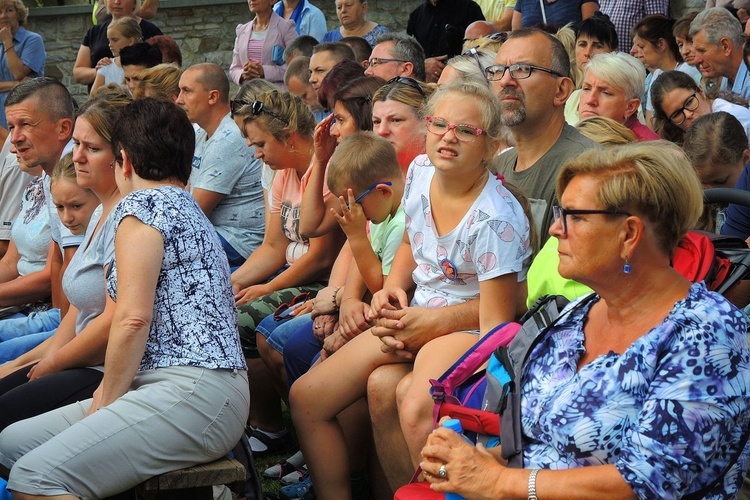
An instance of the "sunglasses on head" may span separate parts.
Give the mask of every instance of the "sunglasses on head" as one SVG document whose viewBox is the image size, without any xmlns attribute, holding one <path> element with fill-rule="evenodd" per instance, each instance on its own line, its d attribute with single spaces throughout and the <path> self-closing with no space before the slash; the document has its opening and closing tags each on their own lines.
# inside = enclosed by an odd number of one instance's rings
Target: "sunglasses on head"
<svg viewBox="0 0 750 500">
<path fill-rule="evenodd" d="M 257 100 L 248 101 L 241 99 L 235 99 L 230 101 L 230 112 L 233 118 L 237 114 L 247 114 L 245 108 L 249 107 L 250 115 L 257 116 L 263 113 L 277 119 L 287 125 L 289 125 L 288 120 L 276 113 L 267 109 L 262 101 L 255 101 Z"/>
</svg>

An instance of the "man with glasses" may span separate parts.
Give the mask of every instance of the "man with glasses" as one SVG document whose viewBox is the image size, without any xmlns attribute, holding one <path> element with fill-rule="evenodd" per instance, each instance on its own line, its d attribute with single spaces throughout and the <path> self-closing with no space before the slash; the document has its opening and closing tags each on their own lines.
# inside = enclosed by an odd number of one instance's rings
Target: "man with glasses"
<svg viewBox="0 0 750 500">
<path fill-rule="evenodd" d="M 386 33 L 378 37 L 369 60 L 365 75 L 379 77 L 387 81 L 397 76 L 410 77 L 425 82 L 425 57 L 423 49 L 414 37 L 398 33 Z"/>
<path fill-rule="evenodd" d="M 509 127 L 516 143 L 516 148 L 507 151 L 495 159 L 493 169 L 504 176 L 508 181 L 522 189 L 530 199 L 539 241 L 543 244 L 549 236 L 548 230 L 552 222 L 552 206 L 556 203 L 555 188 L 557 174 L 566 160 L 589 148 L 600 147 L 597 143 L 585 137 L 564 121 L 564 106 L 573 89 L 573 83 L 570 77 L 570 61 L 566 50 L 556 38 L 538 29 L 521 29 L 511 33 L 500 49 L 494 65 L 486 68 L 486 74 L 501 101 L 501 117 L 503 124 Z"/>
<path fill-rule="evenodd" d="M 229 80 L 220 66 L 210 63 L 202 63 L 190 67 L 183 74 L 179 83 L 180 91 L 176 103 L 185 110 L 190 121 L 197 125 L 194 156 L 190 178 L 191 193 L 218 233 L 232 269 L 239 267 L 263 240 L 264 232 L 265 209 L 261 179 L 262 162 L 254 157 L 254 149 L 247 146 L 246 142 L 230 114 Z"/>
</svg>

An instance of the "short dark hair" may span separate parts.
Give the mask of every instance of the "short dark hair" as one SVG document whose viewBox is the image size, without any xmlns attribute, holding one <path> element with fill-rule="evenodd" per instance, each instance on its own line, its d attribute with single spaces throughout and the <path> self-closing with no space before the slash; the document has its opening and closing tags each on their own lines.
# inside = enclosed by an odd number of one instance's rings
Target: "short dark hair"
<svg viewBox="0 0 750 500">
<path fill-rule="evenodd" d="M 318 40 L 309 35 L 301 35 L 292 40 L 286 47 L 283 53 L 283 56 L 285 61 L 290 57 L 294 55 L 298 55 L 310 57 L 312 55 L 314 47 L 319 44 Z"/>
<path fill-rule="evenodd" d="M 619 42 L 615 27 L 608 15 L 598 11 L 593 15 L 586 19 L 581 20 L 574 28 L 576 41 L 580 36 L 586 36 L 595 39 L 608 46 L 611 51 L 617 51 L 619 47 Z"/>
<path fill-rule="evenodd" d="M 50 77 L 38 77 L 21 82 L 10 91 L 5 102 L 6 107 L 19 104 L 29 99 L 37 96 L 38 93 L 44 102 L 40 102 L 39 110 L 44 112 L 54 121 L 66 118 L 74 120 L 74 102 L 67 88 L 59 81 Z"/>
<path fill-rule="evenodd" d="M 186 71 L 197 71 L 196 82 L 203 86 L 204 90 L 208 91 L 217 90 L 219 94 L 220 101 L 227 105 L 229 101 L 229 94 L 230 86 L 228 78 L 221 67 L 213 63 L 200 63 L 189 67 Z"/>
<path fill-rule="evenodd" d="M 123 108 L 114 126 L 113 135 L 115 155 L 118 161 L 122 161 L 121 150 L 125 151 L 137 175 L 143 179 L 158 181 L 168 179 L 175 179 L 186 185 L 191 172 L 195 143 L 195 136 L 193 128 L 184 111 L 172 102 L 151 98 L 144 98 L 133 102 Z"/>
<path fill-rule="evenodd" d="M 372 118 L 373 94 L 386 83 L 380 77 L 365 76 L 356 79 L 347 84 L 334 94 L 333 104 L 340 103 L 352 117 L 359 131 L 367 131 L 373 129 Z"/>
<path fill-rule="evenodd" d="M 120 60 L 122 66 L 130 66 L 128 65 L 142 66 L 146 68 L 150 68 L 162 63 L 162 55 L 161 50 L 157 47 L 145 42 L 141 42 L 124 48 L 120 50 Z"/>
<path fill-rule="evenodd" d="M 359 64 L 352 60 L 344 60 L 333 67 L 321 82 L 321 86 L 318 90 L 318 100 L 321 106 L 326 109 L 332 109 L 333 105 L 333 96 L 345 83 L 350 82 L 357 78 L 364 76 L 364 68 Z"/>
<path fill-rule="evenodd" d="M 331 52 L 331 56 L 339 63 L 346 60 L 356 61 L 354 51 L 349 46 L 344 43 L 338 42 L 326 42 L 314 46 L 312 54 L 315 54 L 326 51 Z"/>
<path fill-rule="evenodd" d="M 159 36 L 154 36 L 146 40 L 146 42 L 159 48 L 162 54 L 162 63 L 175 63 L 181 68 L 183 61 L 181 51 L 179 46 L 173 38 L 167 35 L 157 35 Z"/>
<path fill-rule="evenodd" d="M 341 39 L 340 42 L 349 46 L 353 51 L 355 55 L 355 62 L 368 61 L 372 52 L 372 47 L 367 40 L 358 36 L 349 36 Z"/>
<path fill-rule="evenodd" d="M 631 30 L 631 38 L 637 36 L 653 45 L 657 45 L 660 39 L 664 39 L 670 52 L 678 62 L 683 62 L 673 31 L 675 20 L 661 14 L 652 14 L 643 17 Z"/>
<path fill-rule="evenodd" d="M 518 39 L 527 38 L 538 35 L 545 37 L 551 45 L 550 64 L 549 68 L 566 77 L 570 77 L 571 73 L 571 68 L 570 57 L 564 45 L 554 36 L 538 28 L 522 28 L 510 32 L 507 40 L 514 39 Z"/>
<path fill-rule="evenodd" d="M 388 42 L 393 42 L 394 46 L 391 52 L 394 58 L 406 61 L 411 62 L 413 66 L 413 76 L 420 81 L 425 81 L 425 54 L 423 48 L 413 36 L 406 35 L 402 33 L 388 32 L 377 37 L 376 44 Z"/>
</svg>

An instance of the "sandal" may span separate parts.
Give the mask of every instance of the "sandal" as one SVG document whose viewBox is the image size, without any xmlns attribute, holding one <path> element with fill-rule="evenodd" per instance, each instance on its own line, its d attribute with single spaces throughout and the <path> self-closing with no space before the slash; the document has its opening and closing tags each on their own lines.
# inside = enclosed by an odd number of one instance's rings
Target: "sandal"
<svg viewBox="0 0 750 500">
<path fill-rule="evenodd" d="M 306 473 L 305 476 L 296 484 L 285 486 L 280 489 L 280 495 L 283 500 L 291 500 L 305 498 L 314 498 L 313 487 L 311 477 Z"/>
<path fill-rule="evenodd" d="M 288 445 L 288 439 L 289 435 L 288 431 L 284 430 L 284 434 L 280 437 L 274 439 L 258 429 L 253 428 L 248 426 L 245 431 L 249 439 L 250 438 L 255 438 L 266 446 L 266 449 L 260 451 L 252 450 L 253 457 L 260 457 L 271 454 L 277 454 L 283 452 Z"/>
<path fill-rule="evenodd" d="M 293 464 L 285 460 L 283 460 L 278 462 L 274 465 L 266 469 L 263 473 L 263 477 L 280 480 L 293 473 L 302 475 L 303 471 Z M 288 485 L 292 483 L 284 483 Z"/>
</svg>

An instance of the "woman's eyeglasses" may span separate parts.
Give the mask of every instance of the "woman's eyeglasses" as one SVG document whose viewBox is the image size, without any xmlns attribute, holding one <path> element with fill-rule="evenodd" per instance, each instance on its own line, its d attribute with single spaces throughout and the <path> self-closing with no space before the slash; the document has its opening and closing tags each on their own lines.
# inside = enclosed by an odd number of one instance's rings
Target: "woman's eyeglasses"
<svg viewBox="0 0 750 500">
<path fill-rule="evenodd" d="M 553 206 L 553 217 L 554 221 L 562 221 L 563 234 L 567 234 L 567 215 L 588 215 L 595 214 L 618 215 L 631 216 L 632 214 L 623 211 L 615 210 L 589 209 L 565 209 L 559 206 Z"/>
<path fill-rule="evenodd" d="M 442 118 L 432 116 L 426 117 L 427 130 L 433 134 L 441 137 L 451 130 L 453 130 L 456 137 L 459 141 L 469 143 L 473 142 L 481 135 L 487 134 L 485 130 L 471 125 L 463 124 L 452 124 Z"/>
<path fill-rule="evenodd" d="M 421 94 L 423 98 L 426 97 L 426 93 L 418 81 L 412 78 L 401 76 L 396 76 L 387 82 L 387 84 L 392 84 L 396 83 L 408 86 L 415 89 Z"/>
<path fill-rule="evenodd" d="M 699 105 L 698 93 L 695 92 L 685 100 L 682 107 L 674 112 L 669 116 L 669 120 L 676 125 L 681 125 L 687 118 L 685 111 L 692 111 L 696 110 Z"/>
<path fill-rule="evenodd" d="M 230 101 L 230 112 L 232 117 L 237 114 L 247 114 L 243 112 L 244 108 L 248 107 L 250 108 L 250 112 L 253 116 L 257 116 L 263 113 L 277 119 L 287 125 L 289 125 L 288 120 L 276 113 L 267 109 L 262 101 L 246 101 L 242 99 L 235 99 Z"/>
</svg>

